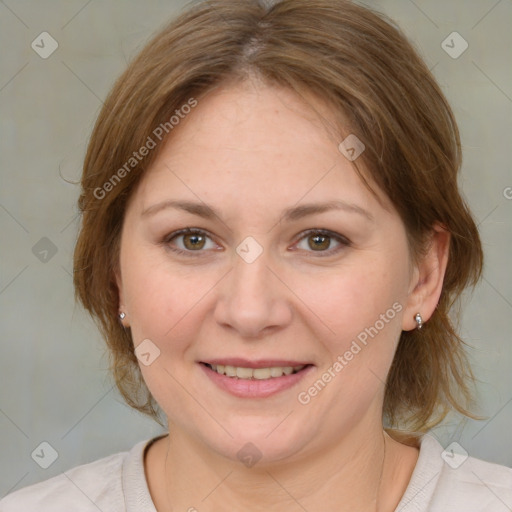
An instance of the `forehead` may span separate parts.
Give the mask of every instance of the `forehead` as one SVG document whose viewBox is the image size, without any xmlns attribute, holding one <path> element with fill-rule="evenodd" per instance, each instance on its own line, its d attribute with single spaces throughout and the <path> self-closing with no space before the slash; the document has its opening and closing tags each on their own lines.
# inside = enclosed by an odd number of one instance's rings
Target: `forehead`
<svg viewBox="0 0 512 512">
<path fill-rule="evenodd" d="M 362 207 L 375 209 L 379 204 L 362 182 L 351 162 L 342 155 L 338 148 L 339 140 L 326 126 L 335 126 L 331 108 L 312 96 L 299 96 L 290 90 L 266 85 L 253 80 L 219 87 L 198 99 L 198 105 L 176 126 L 143 179 L 137 192 L 140 207 L 145 208 L 152 202 L 166 200 L 169 193 L 224 206 L 231 204 L 240 210 L 249 207 L 267 209 L 275 204 L 277 208 L 302 202 L 340 199 L 358 204 Z"/>
</svg>

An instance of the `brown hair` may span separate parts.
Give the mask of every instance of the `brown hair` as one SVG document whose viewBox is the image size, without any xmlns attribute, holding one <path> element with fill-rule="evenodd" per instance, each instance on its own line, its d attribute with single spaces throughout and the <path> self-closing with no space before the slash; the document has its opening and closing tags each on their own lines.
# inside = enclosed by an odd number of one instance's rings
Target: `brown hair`
<svg viewBox="0 0 512 512">
<path fill-rule="evenodd" d="M 129 405 L 158 419 L 158 407 L 142 379 L 129 330 L 124 329 L 118 319 L 118 291 L 113 272 L 118 268 L 120 235 L 127 201 L 162 144 L 131 165 L 126 165 L 134 152 L 146 145 L 160 125 L 171 135 L 170 118 L 177 109 L 229 80 L 256 76 L 265 82 L 316 96 L 332 106 L 332 111 L 367 147 L 357 161 L 370 178 L 385 192 L 403 219 L 413 254 L 420 256 L 424 240 L 438 222 L 451 233 L 449 260 L 439 304 L 424 328 L 402 333 L 386 385 L 383 415 L 390 426 L 400 426 L 421 434 L 443 419 L 451 407 L 469 417 L 472 376 L 462 342 L 448 313 L 466 287 L 475 284 L 481 275 L 483 256 L 477 228 L 459 192 L 456 178 L 461 165 L 460 139 L 453 113 L 429 70 L 402 33 L 385 16 L 344 0 L 285 0 L 268 5 L 262 0 L 211 0 L 190 8 L 156 35 L 137 56 L 114 85 L 97 120 L 84 162 L 79 207 L 83 217 L 74 257 L 76 295 L 98 323 L 111 352 L 111 368 L 118 388 Z"/>
</svg>

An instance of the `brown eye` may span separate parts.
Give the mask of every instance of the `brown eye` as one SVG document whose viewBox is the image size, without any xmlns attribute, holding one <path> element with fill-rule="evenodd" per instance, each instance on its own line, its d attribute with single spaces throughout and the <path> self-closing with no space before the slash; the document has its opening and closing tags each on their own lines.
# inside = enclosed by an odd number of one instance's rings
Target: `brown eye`
<svg viewBox="0 0 512 512">
<path fill-rule="evenodd" d="M 184 254 L 191 255 L 191 253 L 205 254 L 211 250 L 219 250 L 219 247 L 215 244 L 210 236 L 205 231 L 187 228 L 170 234 L 163 239 L 163 243 L 167 246 L 167 248 L 179 254 Z"/>
<path fill-rule="evenodd" d="M 185 248 L 189 250 L 202 249 L 205 244 L 205 237 L 202 235 L 193 233 L 191 234 L 187 234 L 183 235 L 183 244 Z"/>
<path fill-rule="evenodd" d="M 343 236 L 333 232 L 321 230 L 310 230 L 306 232 L 303 232 L 301 237 L 296 245 L 298 249 L 309 253 L 314 252 L 318 253 L 318 256 L 328 256 L 338 252 L 345 248 L 350 246 L 350 241 Z"/>
<path fill-rule="evenodd" d="M 327 235 L 318 234 L 308 236 L 308 243 L 309 247 L 315 251 L 322 251 L 328 249 L 330 245 L 331 241 L 331 237 Z"/>
</svg>

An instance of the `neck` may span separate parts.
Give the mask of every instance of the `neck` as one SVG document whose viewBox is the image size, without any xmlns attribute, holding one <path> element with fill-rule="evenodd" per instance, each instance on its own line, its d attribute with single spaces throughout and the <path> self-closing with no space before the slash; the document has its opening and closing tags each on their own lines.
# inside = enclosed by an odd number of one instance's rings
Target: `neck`
<svg viewBox="0 0 512 512">
<path fill-rule="evenodd" d="M 372 431 L 356 429 L 334 446 L 330 446 L 323 451 L 297 458 L 292 462 L 282 462 L 263 465 L 257 464 L 250 468 L 206 450 L 197 442 L 178 429 L 172 429 L 172 435 L 163 440 L 160 471 L 165 499 L 159 499 L 158 511 L 195 510 L 206 512 L 233 509 L 276 511 L 319 510 L 340 512 L 357 510 L 370 512 L 392 510 L 400 497 L 384 491 L 397 475 L 388 462 L 394 467 L 397 460 L 396 443 L 379 428 Z"/>
</svg>

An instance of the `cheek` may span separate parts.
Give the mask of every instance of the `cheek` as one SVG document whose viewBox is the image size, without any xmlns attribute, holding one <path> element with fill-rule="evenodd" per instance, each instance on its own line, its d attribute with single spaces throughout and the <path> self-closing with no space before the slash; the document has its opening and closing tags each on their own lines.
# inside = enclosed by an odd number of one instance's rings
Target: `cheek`
<svg viewBox="0 0 512 512">
<path fill-rule="evenodd" d="M 375 262 L 372 266 L 361 265 L 342 272 L 336 278 L 332 275 L 322 283 L 317 281 L 309 298 L 312 309 L 331 330 L 323 329 L 323 335 L 317 339 L 322 342 L 328 354 L 314 379 L 303 386 L 300 403 L 313 403 L 319 414 L 329 415 L 329 411 L 336 410 L 339 418 L 350 411 L 354 418 L 359 417 L 374 399 L 382 392 L 401 331 L 401 320 L 403 308 L 403 291 L 405 282 L 398 271 L 390 271 L 389 266 Z"/>
<path fill-rule="evenodd" d="M 144 380 L 152 395 L 173 421 L 181 421 L 178 417 L 199 418 L 202 422 L 207 421 L 201 415 L 190 395 L 199 396 L 199 393 L 187 384 L 185 392 L 184 383 L 190 382 L 193 357 L 192 352 L 202 322 L 199 317 L 204 314 L 205 299 L 209 291 L 217 280 L 211 273 L 200 273 L 188 269 L 171 266 L 160 257 L 158 260 L 142 256 L 126 260 L 123 277 L 130 317 L 132 337 L 136 348 L 146 340 L 150 340 L 158 349 L 150 348 L 149 351 L 156 350 L 158 356 L 147 366 L 141 357 L 139 365 Z M 187 428 L 193 428 L 193 423 Z"/>
<path fill-rule="evenodd" d="M 355 338 L 376 323 L 379 330 L 388 331 L 388 325 L 400 324 L 400 312 L 403 308 L 405 284 L 403 277 L 399 273 L 374 260 L 372 265 L 365 265 L 353 266 L 336 274 L 332 274 L 322 283 L 316 283 L 309 294 L 308 301 L 321 319 L 335 332 L 334 336 L 342 343 Z M 385 328 L 383 330 L 381 318 L 384 314 Z"/>
<path fill-rule="evenodd" d="M 186 318 L 193 310 L 201 294 L 193 278 L 185 279 L 180 276 L 167 274 L 156 268 L 150 268 L 146 267 L 143 272 L 137 273 L 132 271 L 129 280 L 127 278 L 130 315 L 132 319 L 132 331 L 135 339 L 142 336 L 162 340 L 182 332 L 183 326 L 187 324 Z"/>
<path fill-rule="evenodd" d="M 317 283 L 314 296 L 310 297 L 312 308 L 318 306 L 316 312 L 334 333 L 324 330 L 327 334 L 321 338 L 329 354 L 329 358 L 321 370 L 325 379 L 333 382 L 318 404 L 336 403 L 341 410 L 354 410 L 361 407 L 366 407 L 376 394 L 384 390 L 384 385 L 395 351 L 401 331 L 401 321 L 404 304 L 407 281 L 404 277 L 401 265 L 391 266 L 388 259 L 371 257 L 372 262 L 360 260 L 360 264 L 351 266 L 325 280 L 323 288 Z"/>
<path fill-rule="evenodd" d="M 123 284 L 125 300 L 130 317 L 130 324 L 134 344 L 138 345 L 143 339 L 149 339 L 155 342 L 162 352 L 176 354 L 183 353 L 192 342 L 201 324 L 198 320 L 210 293 L 221 276 L 217 270 L 199 272 L 192 266 L 171 264 L 164 251 L 155 248 L 133 251 L 127 242 L 125 257 L 122 261 Z"/>
</svg>

